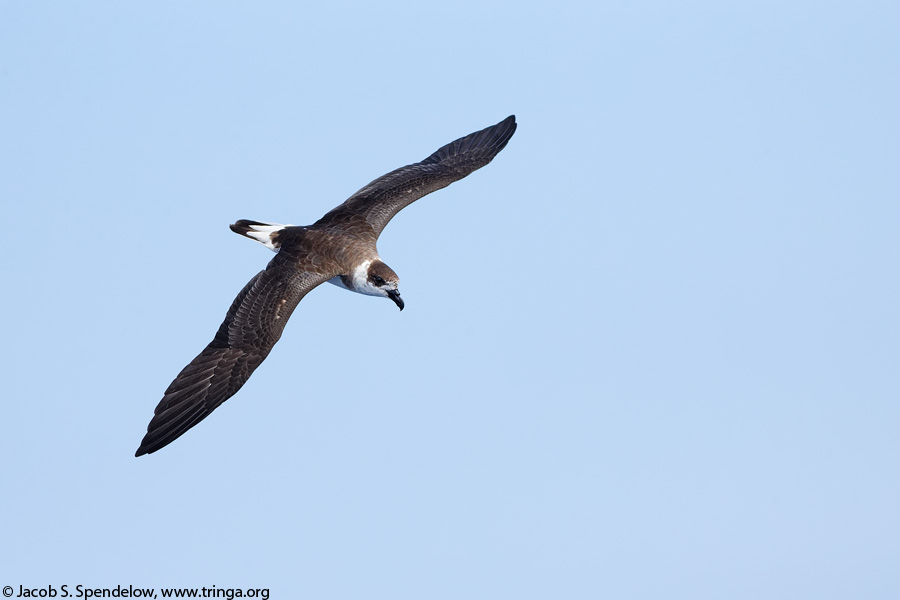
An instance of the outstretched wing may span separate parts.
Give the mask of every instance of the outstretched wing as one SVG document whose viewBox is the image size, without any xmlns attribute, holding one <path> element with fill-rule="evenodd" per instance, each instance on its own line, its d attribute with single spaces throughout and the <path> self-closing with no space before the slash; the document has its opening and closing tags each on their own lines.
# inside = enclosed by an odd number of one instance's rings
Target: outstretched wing
<svg viewBox="0 0 900 600">
<path fill-rule="evenodd" d="M 152 453 L 169 444 L 205 418 L 216 408 L 237 392 L 266 357 L 279 338 L 289 317 L 302 298 L 311 290 L 328 279 L 327 275 L 299 269 L 286 255 L 279 254 L 241 290 L 231 306 L 213 341 L 183 369 L 167 389 L 155 410 L 146 434 L 135 456 Z"/>
<path fill-rule="evenodd" d="M 315 225 L 323 227 L 336 226 L 346 230 L 363 218 L 374 231 L 376 237 L 399 211 L 413 202 L 466 176 L 489 163 L 505 146 L 516 130 L 515 116 L 512 115 L 498 124 L 468 135 L 442 147 L 423 161 L 400 168 L 376 179 L 320 219 Z"/>
</svg>

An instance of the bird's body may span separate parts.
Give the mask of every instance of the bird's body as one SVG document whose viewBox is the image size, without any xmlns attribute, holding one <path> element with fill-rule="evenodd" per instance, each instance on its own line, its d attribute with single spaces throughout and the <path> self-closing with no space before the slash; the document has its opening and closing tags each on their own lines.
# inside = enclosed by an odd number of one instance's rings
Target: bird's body
<svg viewBox="0 0 900 600">
<path fill-rule="evenodd" d="M 213 340 L 172 382 L 158 405 L 136 456 L 154 452 L 170 443 L 207 416 L 217 407 L 239 390 L 277 342 L 291 313 L 308 292 L 326 281 L 358 293 L 389 298 L 402 310 L 404 305 L 398 290 L 399 278 L 379 257 L 376 245 L 379 235 L 393 216 L 410 203 L 465 176 L 490 162 L 505 146 L 517 127 L 512 115 L 498 124 L 457 140 L 441 148 L 423 161 L 393 171 L 375 180 L 310 226 L 294 226 L 243 220 L 231 225 L 232 230 L 261 243 L 277 253 L 267 267 L 248 282 L 235 299 Z"/>
</svg>

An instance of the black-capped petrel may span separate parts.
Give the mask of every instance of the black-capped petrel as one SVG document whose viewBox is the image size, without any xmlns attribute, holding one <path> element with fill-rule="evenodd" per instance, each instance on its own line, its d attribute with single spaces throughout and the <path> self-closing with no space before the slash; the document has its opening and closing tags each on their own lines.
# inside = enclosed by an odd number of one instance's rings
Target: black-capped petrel
<svg viewBox="0 0 900 600">
<path fill-rule="evenodd" d="M 495 125 L 468 135 L 442 147 L 420 162 L 402 167 L 374 180 L 310 226 L 296 226 L 241 220 L 230 226 L 233 231 L 257 241 L 277 252 L 266 268 L 251 279 L 234 300 L 212 342 L 181 371 L 165 392 L 154 413 L 136 456 L 152 453 L 169 444 L 205 418 L 240 389 L 278 341 L 289 317 L 305 295 L 320 284 L 329 282 L 358 293 L 389 298 L 402 310 L 404 306 L 398 288 L 399 278 L 381 259 L 376 248 L 377 239 L 388 222 L 402 209 L 423 196 L 447 186 L 486 165 L 506 146 L 516 129 L 515 117 L 511 116 Z"/>
</svg>

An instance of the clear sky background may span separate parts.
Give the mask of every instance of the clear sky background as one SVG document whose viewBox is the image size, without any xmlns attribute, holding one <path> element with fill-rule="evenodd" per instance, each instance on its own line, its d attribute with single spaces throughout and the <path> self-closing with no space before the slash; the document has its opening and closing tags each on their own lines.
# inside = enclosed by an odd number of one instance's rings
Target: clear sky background
<svg viewBox="0 0 900 600">
<path fill-rule="evenodd" d="M 273 598 L 359 599 L 562 598 L 797 599 L 900 597 L 900 380 L 900 240 L 900 13 L 893 2 L 620 2 L 0 2 L 0 181 L 3 294 L 0 585 L 265 587 Z M 272 257 L 268 250 L 227 230 L 237 218 L 308 224 L 376 177 L 513 113 L 520 123 L 516 136 L 490 166 L 402 211 L 380 239 L 380 253 L 399 275 L 407 308 L 324 285 L 303 300 L 270 357 L 237 395 L 176 443 L 151 456 L 133 458 L 155 406 L 174 375 L 209 342 L 237 291 Z"/>
</svg>

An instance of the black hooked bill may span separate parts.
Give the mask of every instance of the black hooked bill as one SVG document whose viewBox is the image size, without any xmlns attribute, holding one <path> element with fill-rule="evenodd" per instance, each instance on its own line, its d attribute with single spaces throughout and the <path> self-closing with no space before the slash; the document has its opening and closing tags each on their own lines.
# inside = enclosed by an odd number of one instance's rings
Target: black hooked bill
<svg viewBox="0 0 900 600">
<path fill-rule="evenodd" d="M 405 305 L 402 299 L 398 290 L 392 290 L 387 292 L 388 296 L 399 308 L 402 311 Z"/>
</svg>

